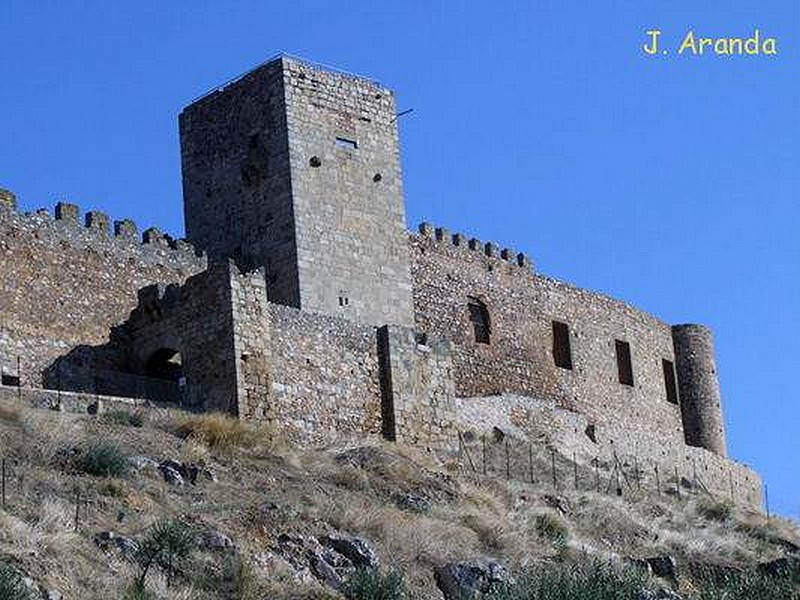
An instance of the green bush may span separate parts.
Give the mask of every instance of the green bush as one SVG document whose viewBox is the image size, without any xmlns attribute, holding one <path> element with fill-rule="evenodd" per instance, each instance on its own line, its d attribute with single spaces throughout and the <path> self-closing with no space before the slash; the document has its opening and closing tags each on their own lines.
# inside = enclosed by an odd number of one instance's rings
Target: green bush
<svg viewBox="0 0 800 600">
<path fill-rule="evenodd" d="M 634 570 L 620 570 L 601 563 L 590 563 L 585 565 L 553 564 L 534 568 L 523 574 L 515 584 L 506 585 L 492 592 L 486 597 L 490 600 L 640 600 L 647 583 L 642 575 Z"/>
<path fill-rule="evenodd" d="M 144 415 L 140 412 L 136 412 L 132 413 L 123 409 L 115 409 L 107 412 L 103 413 L 102 418 L 107 422 L 116 425 L 138 427 L 142 427 L 144 423 Z"/>
<path fill-rule="evenodd" d="M 33 600 L 33 595 L 25 584 L 22 577 L 18 571 L 12 567 L 0 561 L 0 599 L 7 600 Z"/>
<path fill-rule="evenodd" d="M 139 567 L 139 573 L 134 584 L 133 589 L 145 590 L 146 577 L 152 566 L 157 565 L 165 572 L 168 582 L 178 572 L 183 564 L 188 561 L 196 547 L 196 535 L 194 529 L 179 520 L 164 519 L 157 522 L 150 528 L 146 536 L 139 545 L 136 556 Z"/>
<path fill-rule="evenodd" d="M 569 536 L 569 532 L 565 523 L 557 517 L 549 513 L 545 513 L 535 516 L 533 523 L 533 527 L 539 537 L 550 541 L 556 545 L 563 546 L 567 543 Z"/>
<path fill-rule="evenodd" d="M 81 471 L 90 475 L 109 477 L 123 477 L 128 473 L 130 466 L 127 454 L 121 448 L 114 444 L 106 442 L 97 442 L 89 446 L 80 456 L 78 466 Z"/>
<path fill-rule="evenodd" d="M 362 568 L 353 572 L 346 580 L 342 590 L 343 595 L 350 600 L 402 600 L 406 595 L 404 580 L 400 573 L 394 572 L 383 574 L 377 569 L 371 568 Z"/>
</svg>

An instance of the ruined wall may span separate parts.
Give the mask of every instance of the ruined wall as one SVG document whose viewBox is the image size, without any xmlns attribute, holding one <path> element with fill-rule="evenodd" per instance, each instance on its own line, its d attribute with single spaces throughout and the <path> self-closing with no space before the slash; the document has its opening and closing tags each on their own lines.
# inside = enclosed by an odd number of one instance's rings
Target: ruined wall
<svg viewBox="0 0 800 600">
<path fill-rule="evenodd" d="M 239 274 L 235 266 L 226 262 L 213 265 L 207 270 L 188 279 L 184 285 L 153 285 L 140 290 L 138 305 L 125 325 L 124 335 L 129 354 L 129 367 L 135 372 L 146 372 L 149 361 L 158 353 L 166 350 L 179 352 L 185 384 L 183 403 L 209 411 L 238 413 L 238 377 L 234 338 L 234 315 L 232 297 L 232 280 Z"/>
<path fill-rule="evenodd" d="M 386 325 L 377 330 L 378 350 L 380 360 L 383 430 L 385 438 L 428 448 L 445 449 L 457 447 L 455 395 L 450 343 L 442 339 L 421 339 L 412 328 Z"/>
<path fill-rule="evenodd" d="M 671 327 L 652 316 L 613 299 L 534 274 L 527 259 L 508 250 L 498 251 L 496 246 L 423 226 L 420 235 L 411 237 L 414 296 L 417 330 L 453 341 L 452 357 L 457 396 L 485 396 L 506 392 L 556 400 L 562 407 L 584 414 L 591 424 L 618 423 L 682 444 L 683 434 L 679 405 L 667 402 L 662 360 L 674 361 Z M 484 302 L 491 320 L 490 344 L 476 343 L 467 303 L 470 296 Z M 555 366 L 553 354 L 553 319 L 568 324 L 571 349 L 572 370 Z M 615 346 L 616 339 L 630 343 L 634 383 L 633 387 L 619 383 Z"/>
<path fill-rule="evenodd" d="M 124 321 L 137 302 L 137 289 L 156 282 L 180 282 L 205 268 L 207 260 L 185 242 L 172 240 L 155 229 L 145 230 L 142 243 L 135 224 L 130 221 L 116 221 L 111 233 L 108 216 L 98 212 L 92 212 L 83 217 L 76 205 L 63 203 L 56 206 L 55 219 L 45 210 L 23 215 L 14 208 L 13 196 L 6 193 L 0 201 L 0 360 L 4 372 L 16 375 L 16 359 L 20 357 L 22 385 L 42 386 L 43 374 L 57 357 L 68 353 L 80 345 L 99 345 L 108 341 L 111 327 Z"/>
<path fill-rule="evenodd" d="M 588 481 L 584 475 L 583 486 L 594 487 L 594 469 L 599 467 L 604 487 L 617 462 L 631 480 L 638 477 L 643 488 L 653 492 L 659 488 L 663 491 L 673 491 L 677 480 L 684 495 L 693 493 L 695 480 L 700 494 L 710 494 L 718 500 L 729 501 L 756 510 L 763 509 L 763 483 L 761 477 L 748 466 L 725 458 L 702 448 L 687 446 L 680 440 L 669 440 L 626 423 L 598 425 L 588 435 L 587 428 L 589 423 L 584 415 L 561 408 L 553 400 L 539 399 L 509 394 L 499 396 L 456 399 L 456 426 L 463 434 L 494 439 L 495 428 L 512 437 L 510 444 L 512 458 L 517 458 L 512 476 L 526 480 L 529 476 L 527 439 L 538 445 L 532 451 L 539 454 L 543 447 L 554 448 L 561 456 L 556 468 L 560 472 L 557 478 L 564 485 L 573 486 L 572 460 L 591 474 Z M 495 470 L 503 473 L 503 456 L 494 449 L 489 452 L 490 458 L 501 459 L 491 461 Z M 548 466 L 545 471 L 532 473 L 539 480 L 551 481 L 552 475 Z M 473 462 L 480 462 L 481 456 L 471 456 Z M 550 464 L 549 457 L 545 457 L 545 464 Z"/>
</svg>

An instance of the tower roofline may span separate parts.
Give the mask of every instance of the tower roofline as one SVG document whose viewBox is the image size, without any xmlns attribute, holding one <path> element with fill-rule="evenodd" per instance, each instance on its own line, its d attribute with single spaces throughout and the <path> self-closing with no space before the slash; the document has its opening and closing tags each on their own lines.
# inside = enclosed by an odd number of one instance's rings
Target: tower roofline
<svg viewBox="0 0 800 600">
<path fill-rule="evenodd" d="M 388 89 L 379 81 L 373 78 L 363 75 L 351 72 L 285 52 L 279 52 L 262 62 L 217 86 L 210 89 L 191 100 L 190 105 L 198 102 L 218 92 L 221 92 L 250 74 L 266 66 L 279 61 L 289 61 L 305 65 L 312 68 L 334 73 L 363 81 L 384 89 Z"/>
</svg>

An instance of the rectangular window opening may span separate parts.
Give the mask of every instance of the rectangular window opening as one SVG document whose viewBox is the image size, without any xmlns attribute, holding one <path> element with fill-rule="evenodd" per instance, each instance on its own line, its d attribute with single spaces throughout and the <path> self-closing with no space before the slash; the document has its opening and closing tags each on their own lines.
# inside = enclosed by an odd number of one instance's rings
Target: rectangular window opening
<svg viewBox="0 0 800 600">
<path fill-rule="evenodd" d="M 340 137 L 336 137 L 336 145 L 343 148 L 350 150 L 355 150 L 358 148 L 358 144 L 356 140 Z"/>
<path fill-rule="evenodd" d="M 19 376 L 3 373 L 1 379 L 2 386 L 20 387 L 21 382 Z"/>
<path fill-rule="evenodd" d="M 571 370 L 573 367 L 568 324 L 556 321 L 552 321 L 553 339 L 553 356 L 555 364 L 558 367 Z"/>
<path fill-rule="evenodd" d="M 677 404 L 679 403 L 675 372 L 673 363 L 666 359 L 662 359 L 662 363 L 663 369 L 667 401 L 673 404 Z"/>
<path fill-rule="evenodd" d="M 469 318 L 473 325 L 475 339 L 476 343 L 489 344 L 491 335 L 491 325 L 488 310 L 485 304 L 480 300 L 476 298 L 468 298 L 468 302 Z"/>
<path fill-rule="evenodd" d="M 618 367 L 618 375 L 619 383 L 629 386 L 633 386 L 634 384 L 630 346 L 628 342 L 619 340 L 615 340 L 617 365 Z"/>
</svg>

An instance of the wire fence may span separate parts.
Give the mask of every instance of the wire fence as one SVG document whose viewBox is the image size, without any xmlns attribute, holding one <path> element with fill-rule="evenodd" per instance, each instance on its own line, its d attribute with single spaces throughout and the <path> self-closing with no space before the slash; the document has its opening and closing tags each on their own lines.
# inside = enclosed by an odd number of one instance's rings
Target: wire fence
<svg viewBox="0 0 800 600">
<path fill-rule="evenodd" d="M 584 453 L 567 455 L 546 444 L 523 440 L 505 435 L 476 435 L 470 432 L 458 432 L 458 449 L 459 465 L 464 473 L 521 482 L 549 487 L 556 493 L 572 490 L 608 494 L 636 501 L 650 495 L 667 496 L 679 500 L 703 498 L 749 509 L 755 508 L 754 499 L 738 495 L 731 469 L 727 469 L 727 486 L 711 486 L 699 473 L 695 462 L 691 461 L 688 467 L 629 455 L 621 456 L 612 450 L 603 455 L 588 456 Z M 768 492 L 764 485 L 764 498 L 767 519 L 770 517 Z"/>
</svg>

